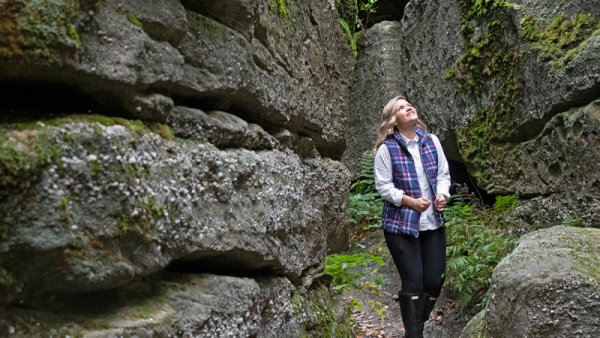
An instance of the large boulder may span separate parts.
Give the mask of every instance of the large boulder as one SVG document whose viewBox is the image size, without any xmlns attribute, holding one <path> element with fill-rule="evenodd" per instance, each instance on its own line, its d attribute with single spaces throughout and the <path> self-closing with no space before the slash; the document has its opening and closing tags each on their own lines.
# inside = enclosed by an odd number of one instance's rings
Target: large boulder
<svg viewBox="0 0 600 338">
<path fill-rule="evenodd" d="M 600 321 L 597 314 L 600 310 L 600 276 L 598 269 L 600 262 L 597 254 L 600 250 L 600 230 L 592 229 L 556 226 L 531 233 L 521 238 L 518 247 L 496 267 L 493 274 L 491 291 L 487 307 L 482 313 L 474 318 L 463 332 L 460 338 L 479 337 L 492 337 L 496 338 L 509 337 L 596 337 Z"/>
</svg>

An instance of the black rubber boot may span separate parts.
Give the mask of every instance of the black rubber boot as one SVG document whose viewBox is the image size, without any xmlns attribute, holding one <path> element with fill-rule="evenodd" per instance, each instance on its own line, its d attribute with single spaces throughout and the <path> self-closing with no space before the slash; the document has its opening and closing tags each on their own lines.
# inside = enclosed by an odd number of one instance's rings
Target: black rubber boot
<svg viewBox="0 0 600 338">
<path fill-rule="evenodd" d="M 422 338 L 422 322 L 423 300 L 421 294 L 399 294 L 398 301 L 400 305 L 402 319 L 405 329 L 405 338 Z"/>
<path fill-rule="evenodd" d="M 421 332 L 423 332 L 425 322 L 430 319 L 429 318 L 432 311 L 437 300 L 437 298 L 431 296 L 426 293 L 421 294 L 421 296 L 423 300 L 423 303 L 421 321 Z"/>
</svg>

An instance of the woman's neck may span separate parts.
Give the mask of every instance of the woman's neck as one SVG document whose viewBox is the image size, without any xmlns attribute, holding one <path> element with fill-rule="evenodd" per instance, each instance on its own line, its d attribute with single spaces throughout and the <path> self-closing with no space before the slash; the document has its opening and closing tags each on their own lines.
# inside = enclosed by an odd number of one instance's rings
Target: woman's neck
<svg viewBox="0 0 600 338">
<path fill-rule="evenodd" d="M 398 128 L 398 130 L 401 134 L 409 139 L 413 139 L 417 136 L 416 132 L 417 128 L 416 124 L 415 126 L 406 127 L 400 128 Z"/>
</svg>

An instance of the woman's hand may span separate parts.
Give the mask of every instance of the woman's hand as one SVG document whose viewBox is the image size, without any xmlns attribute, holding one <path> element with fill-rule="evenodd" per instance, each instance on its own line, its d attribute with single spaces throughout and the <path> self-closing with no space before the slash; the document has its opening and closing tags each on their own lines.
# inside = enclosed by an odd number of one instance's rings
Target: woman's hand
<svg viewBox="0 0 600 338">
<path fill-rule="evenodd" d="M 445 195 L 443 194 L 438 194 L 435 200 L 434 205 L 436 209 L 437 210 L 441 212 L 442 211 L 443 211 L 447 203 L 447 199 Z"/>
<path fill-rule="evenodd" d="M 419 212 L 423 212 L 427 210 L 429 207 L 431 203 L 427 198 L 426 198 L 420 197 L 422 198 L 412 199 L 412 202 L 410 206 L 411 207 L 417 211 Z"/>
</svg>

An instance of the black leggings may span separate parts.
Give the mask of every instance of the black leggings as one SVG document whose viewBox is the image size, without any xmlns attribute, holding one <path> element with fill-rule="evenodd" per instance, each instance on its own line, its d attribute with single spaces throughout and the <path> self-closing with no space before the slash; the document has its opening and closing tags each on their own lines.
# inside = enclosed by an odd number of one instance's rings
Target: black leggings
<svg viewBox="0 0 600 338">
<path fill-rule="evenodd" d="M 420 231 L 419 238 L 401 235 L 391 234 L 384 232 L 386 243 L 391 254 L 400 276 L 402 284 L 400 294 L 409 295 L 420 294 L 424 292 L 433 297 L 439 297 L 444 279 L 443 275 L 446 267 L 446 241 L 445 228 L 442 227 L 434 230 Z"/>
</svg>

